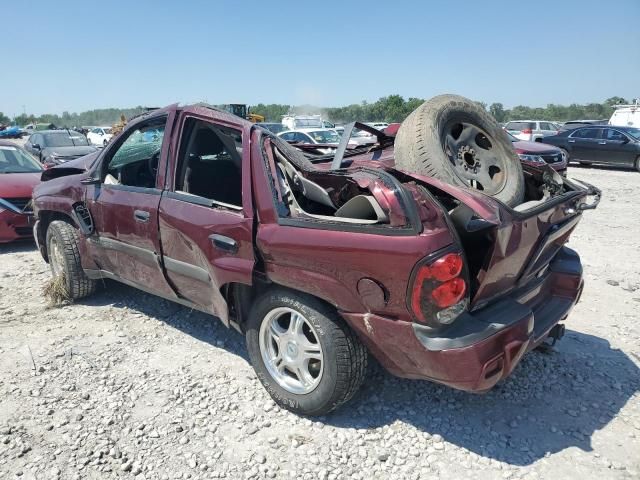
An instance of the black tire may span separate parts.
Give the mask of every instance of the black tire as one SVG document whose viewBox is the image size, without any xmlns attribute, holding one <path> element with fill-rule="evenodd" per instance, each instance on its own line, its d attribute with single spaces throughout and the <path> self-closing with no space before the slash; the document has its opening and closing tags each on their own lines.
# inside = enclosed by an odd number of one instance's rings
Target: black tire
<svg viewBox="0 0 640 480">
<path fill-rule="evenodd" d="M 267 391 L 278 405 L 298 414 L 312 416 L 323 415 L 337 408 L 352 398 L 363 383 L 367 370 L 368 352 L 353 332 L 332 307 L 309 295 L 285 289 L 277 288 L 268 291 L 256 300 L 247 319 L 246 341 L 250 359 L 258 377 Z M 303 316 L 313 327 L 317 333 L 317 339 L 323 354 L 323 370 L 318 384 L 311 392 L 303 394 L 292 393 L 281 386 L 269 371 L 265 364 L 260 345 L 260 329 L 270 312 L 283 308 L 290 309 Z"/>
<path fill-rule="evenodd" d="M 570 161 L 570 154 L 566 149 L 562 148 L 560 148 L 561 151 L 564 158 L 568 165 Z"/>
<path fill-rule="evenodd" d="M 451 95 L 440 95 L 428 100 L 410 114 L 399 128 L 395 142 L 395 164 L 398 169 L 434 177 L 454 185 L 475 188 L 511 206 L 521 204 L 525 189 L 522 167 L 510 141 L 496 121 L 478 104 L 461 96 Z"/>
<path fill-rule="evenodd" d="M 103 142 L 103 147 L 106 147 L 108 143 L 109 142 L 105 139 Z"/>
<path fill-rule="evenodd" d="M 636 159 L 635 163 L 635 167 L 636 171 L 640 172 L 640 157 L 639 155 Z"/>
<path fill-rule="evenodd" d="M 84 272 L 81 265 L 81 260 L 78 247 L 78 232 L 73 226 L 64 221 L 57 220 L 51 222 L 47 230 L 46 239 L 47 251 L 49 255 L 49 261 L 53 276 L 57 275 L 54 264 L 55 260 L 51 258 L 53 251 L 52 245 L 54 241 L 60 246 L 62 267 L 64 274 L 66 289 L 71 299 L 76 300 L 87 296 L 93 293 L 96 288 L 96 281 L 88 278 Z"/>
</svg>

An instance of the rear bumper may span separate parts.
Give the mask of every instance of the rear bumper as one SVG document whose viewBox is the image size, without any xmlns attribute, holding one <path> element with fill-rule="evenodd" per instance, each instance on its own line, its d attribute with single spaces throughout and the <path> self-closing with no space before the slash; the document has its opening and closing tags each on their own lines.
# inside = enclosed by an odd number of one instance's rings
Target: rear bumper
<svg viewBox="0 0 640 480">
<path fill-rule="evenodd" d="M 29 238 L 32 236 L 32 228 L 30 225 L 30 221 L 31 215 L 19 214 L 6 210 L 0 213 L 0 243 L 5 243 L 20 239 Z"/>
<path fill-rule="evenodd" d="M 370 314 L 343 314 L 373 354 L 391 373 L 402 377 L 432 380 L 459 389 L 470 391 L 486 391 L 511 373 L 525 353 L 541 343 L 557 323 L 566 318 L 579 298 L 583 288 L 582 269 L 579 256 L 573 251 L 563 246 L 543 276 L 528 284 L 525 290 L 513 293 L 478 311 L 464 314 L 445 330 L 435 333 L 426 327 L 414 323 L 394 320 Z"/>
</svg>

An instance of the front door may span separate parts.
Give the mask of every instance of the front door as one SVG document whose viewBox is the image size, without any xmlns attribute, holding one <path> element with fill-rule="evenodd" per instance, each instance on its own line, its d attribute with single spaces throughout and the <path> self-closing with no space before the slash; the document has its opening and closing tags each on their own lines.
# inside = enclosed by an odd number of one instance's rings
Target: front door
<svg viewBox="0 0 640 480">
<path fill-rule="evenodd" d="M 176 148 L 178 156 L 171 161 L 167 189 L 160 200 L 159 225 L 166 275 L 179 295 L 220 318 L 224 323 L 228 323 L 228 307 L 221 290 L 231 283 L 251 284 L 254 261 L 253 238 L 253 209 L 251 198 L 248 130 L 223 120 L 217 121 L 186 113 L 180 121 L 181 126 L 180 145 Z"/>
<path fill-rule="evenodd" d="M 89 237 L 88 244 L 89 254 L 102 271 L 120 280 L 133 284 L 144 290 L 175 298 L 175 294 L 165 280 L 160 261 L 160 245 L 158 237 L 158 209 L 162 191 L 156 184 L 158 165 L 161 161 L 162 147 L 167 116 L 159 116 L 146 121 L 137 126 L 131 127 L 120 140 L 106 151 L 100 169 L 101 183 L 87 190 L 87 205 L 94 220 L 96 235 Z"/>
<path fill-rule="evenodd" d="M 605 128 L 602 137 L 600 141 L 600 145 L 603 151 L 601 161 L 605 163 L 634 166 L 637 154 L 635 147 L 626 135 L 617 129 L 611 128 Z"/>
</svg>

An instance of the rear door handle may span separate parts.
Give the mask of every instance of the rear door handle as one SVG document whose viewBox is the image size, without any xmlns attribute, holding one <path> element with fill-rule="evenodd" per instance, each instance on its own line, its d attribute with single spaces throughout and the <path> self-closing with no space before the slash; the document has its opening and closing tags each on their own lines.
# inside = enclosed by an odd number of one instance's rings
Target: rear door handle
<svg viewBox="0 0 640 480">
<path fill-rule="evenodd" d="M 229 237 L 217 234 L 213 234 L 209 236 L 209 238 L 215 248 L 227 252 L 235 254 L 238 250 L 238 246 L 237 242 L 233 239 Z"/>
<path fill-rule="evenodd" d="M 605 145 L 608 143 L 605 141 L 604 141 L 597 142 L 601 145 Z"/>
<path fill-rule="evenodd" d="M 149 221 L 150 216 L 149 212 L 140 210 L 135 210 L 134 213 L 134 217 L 136 221 L 145 223 Z"/>
</svg>

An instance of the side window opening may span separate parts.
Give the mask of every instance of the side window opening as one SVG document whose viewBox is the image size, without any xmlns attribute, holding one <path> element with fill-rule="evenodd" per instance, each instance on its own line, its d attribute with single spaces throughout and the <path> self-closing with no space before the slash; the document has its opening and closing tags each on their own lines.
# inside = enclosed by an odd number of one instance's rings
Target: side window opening
<svg viewBox="0 0 640 480">
<path fill-rule="evenodd" d="M 242 207 L 242 133 L 237 130 L 190 118 L 185 123 L 184 132 L 179 152 L 176 174 L 175 191 L 205 198 L 220 203 L 238 207 Z"/>
<path fill-rule="evenodd" d="M 372 225 L 392 225 L 388 212 L 378 201 L 376 184 L 381 180 L 371 173 L 360 172 L 349 175 L 327 171 L 301 171 L 288 159 L 292 153 L 288 144 L 268 136 L 264 146 L 268 160 L 273 166 L 267 165 L 269 178 L 272 183 L 277 210 L 281 218 L 295 218 L 333 223 L 338 222 L 342 223 Z M 401 223 L 393 226 L 407 226 Z"/>
<path fill-rule="evenodd" d="M 113 154 L 106 165 L 103 180 L 105 184 L 134 186 L 145 188 L 156 188 L 156 176 L 167 117 L 160 117 L 144 123 L 130 132 Z"/>
</svg>

